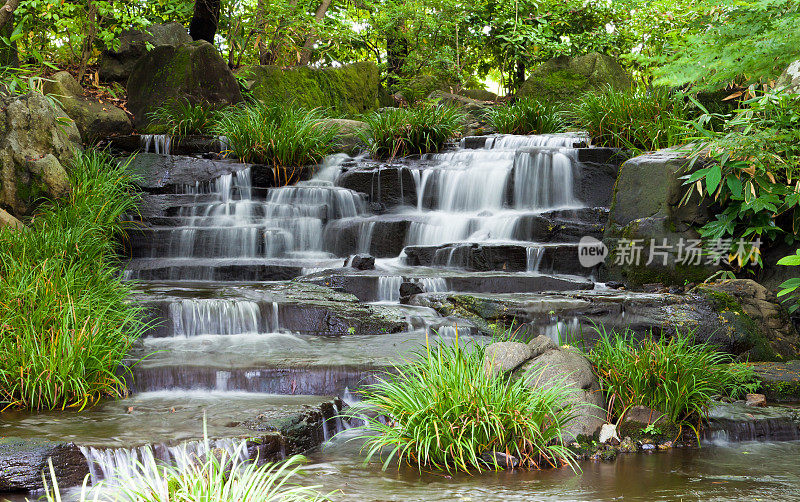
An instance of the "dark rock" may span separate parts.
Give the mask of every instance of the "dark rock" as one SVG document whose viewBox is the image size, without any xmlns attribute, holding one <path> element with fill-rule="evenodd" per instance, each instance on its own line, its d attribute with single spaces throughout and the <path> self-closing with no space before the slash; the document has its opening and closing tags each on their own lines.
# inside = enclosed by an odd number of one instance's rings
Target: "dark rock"
<svg viewBox="0 0 800 502">
<path fill-rule="evenodd" d="M 612 289 L 620 289 L 624 288 L 624 284 L 618 281 L 609 281 L 605 283 L 607 287 L 611 288 Z"/>
<path fill-rule="evenodd" d="M 42 94 L 31 93 L 9 98 L 0 97 L 0 207 L 7 209 L 13 216 L 22 219 L 32 214 L 39 203 L 46 199 L 53 200 L 66 196 L 72 191 L 65 167 L 73 157 L 73 151 L 81 148 L 79 133 L 73 122 L 63 123 L 58 117 L 66 117 L 63 110 L 54 108 Z"/>
<path fill-rule="evenodd" d="M 606 86 L 610 86 L 615 89 L 624 90 L 630 88 L 632 81 L 630 76 L 613 57 L 603 54 L 591 53 L 585 55 L 573 57 L 563 56 L 552 59 L 534 68 L 515 95 L 519 98 L 532 97 L 551 102 L 572 102 L 580 96 L 588 92 L 594 92 L 602 90 Z"/>
<path fill-rule="evenodd" d="M 167 155 L 161 155 L 153 153 L 138 153 L 130 158 L 130 170 L 139 177 L 138 186 L 143 190 L 153 193 L 169 193 L 188 185 L 195 185 L 196 182 L 205 183 L 212 181 L 223 175 L 254 167 L 249 164 L 242 164 L 229 161 L 216 161 L 187 156 Z"/>
<path fill-rule="evenodd" d="M 180 23 L 175 22 L 164 24 L 153 24 L 142 30 L 124 30 L 119 37 L 120 46 L 118 50 L 104 50 L 99 59 L 99 70 L 100 78 L 107 81 L 127 81 L 136 63 L 147 51 L 148 44 L 153 47 L 166 46 L 176 47 L 180 45 L 193 42 L 184 26 Z"/>
<path fill-rule="evenodd" d="M 58 100 L 66 113 L 75 123 L 84 142 L 92 143 L 101 138 L 118 134 L 122 135 L 129 134 L 132 129 L 131 122 L 125 112 L 111 103 L 99 102 L 95 99 L 89 99 L 84 96 L 84 90 L 69 72 L 63 71 L 57 73 L 44 82 L 43 87 L 44 93 Z"/>
<path fill-rule="evenodd" d="M 488 464 L 497 466 L 504 469 L 515 469 L 519 467 L 520 462 L 515 456 L 500 452 L 494 451 L 488 451 L 481 454 L 481 459 Z"/>
<path fill-rule="evenodd" d="M 135 126 L 140 129 L 149 124 L 148 113 L 165 103 L 177 100 L 184 100 L 194 104 L 207 103 L 211 106 L 221 107 L 242 102 L 242 96 L 238 82 L 214 46 L 204 41 L 198 41 L 176 47 L 166 45 L 155 48 L 139 59 L 133 69 L 127 84 L 129 110 L 133 113 Z"/>
<path fill-rule="evenodd" d="M 250 90 L 257 99 L 265 102 L 282 104 L 291 102 L 298 106 L 310 108 L 330 108 L 338 112 L 356 115 L 378 109 L 379 73 L 377 66 L 371 62 L 360 62 L 339 67 L 319 68 L 301 66 L 287 69 L 275 66 L 253 66 L 243 72 L 250 80 Z"/>
<path fill-rule="evenodd" d="M 400 298 L 400 303 L 407 304 L 409 299 L 413 296 L 425 292 L 421 284 L 417 282 L 407 281 L 401 283 L 399 290 Z"/>
<path fill-rule="evenodd" d="M 48 459 L 52 459 L 57 481 L 61 486 L 68 487 L 81 485 L 84 479 L 89 473 L 88 464 L 77 446 L 71 443 L 60 443 L 34 439 L 23 439 L 3 436 L 0 440 L 0 492 L 27 491 L 43 489 L 43 482 L 42 473 L 46 474 L 48 481 L 52 487 L 49 470 Z"/>
<path fill-rule="evenodd" d="M 386 208 L 407 205 L 416 205 L 417 200 L 416 187 L 414 179 L 410 169 L 403 167 L 384 167 L 368 170 L 362 170 L 352 169 L 342 174 L 337 180 L 337 185 L 346 188 L 366 194 L 370 202 L 382 203 Z"/>
<path fill-rule="evenodd" d="M 348 266 L 357 270 L 375 270 L 375 257 L 365 254 L 358 254 L 350 257 L 345 261 L 345 266 Z"/>
<path fill-rule="evenodd" d="M 701 201 L 695 192 L 684 205 L 680 202 L 688 189 L 680 177 L 686 173 L 688 158 L 680 149 L 668 149 L 639 156 L 626 161 L 620 168 L 604 240 L 611 252 L 601 271 L 601 279 L 621 280 L 632 286 L 658 282 L 667 285 L 682 285 L 687 282 L 702 282 L 718 268 L 712 264 L 705 264 L 707 257 L 701 257 L 699 265 L 689 260 L 682 261 L 678 255 L 681 241 L 684 246 L 690 241 L 699 241 L 699 236 L 693 228 L 701 225 L 709 220 L 708 201 Z M 622 260 L 618 254 L 634 239 L 638 239 L 641 247 L 641 259 Z M 653 261 L 648 265 L 652 243 L 657 246 L 668 246 L 657 251 L 664 251 L 665 255 L 653 255 Z M 697 163 L 694 168 L 700 168 L 702 163 Z"/>
<path fill-rule="evenodd" d="M 761 382 L 761 386 L 760 391 L 765 395 L 767 399 L 773 402 L 796 402 L 800 401 L 800 360 L 795 359 L 784 363 L 770 362 L 764 362 L 756 363 L 752 365 L 757 377 Z"/>
</svg>

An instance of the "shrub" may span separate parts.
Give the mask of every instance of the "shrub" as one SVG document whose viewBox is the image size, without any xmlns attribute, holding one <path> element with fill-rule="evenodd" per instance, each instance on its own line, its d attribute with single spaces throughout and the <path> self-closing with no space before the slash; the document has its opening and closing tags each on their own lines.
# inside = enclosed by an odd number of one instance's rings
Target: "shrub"
<svg viewBox="0 0 800 502">
<path fill-rule="evenodd" d="M 691 123 L 697 132 L 693 140 L 696 144 L 692 157 L 692 167 L 700 159 L 713 161 L 684 178 L 688 187 L 684 203 L 695 189 L 704 197 L 709 197 L 721 206 L 714 219 L 701 227 L 698 231 L 705 240 L 718 240 L 727 244 L 735 267 L 740 268 L 752 262 L 762 265 L 761 254 L 746 246 L 740 245 L 740 240 L 753 241 L 760 238 L 767 245 L 782 239 L 786 244 L 793 245 L 800 234 L 800 119 L 800 96 L 779 92 L 761 93 L 752 88 L 748 92 L 750 98 L 742 102 L 742 107 L 726 120 L 721 130 L 717 131 L 708 126 L 715 116 L 707 113 Z"/>
<path fill-rule="evenodd" d="M 219 112 L 211 108 L 209 104 L 205 103 L 192 104 L 187 99 L 179 99 L 166 102 L 147 115 L 151 121 L 150 130 L 161 132 L 176 137 L 185 136 L 193 134 L 204 134 L 210 132 L 213 128 Z"/>
<path fill-rule="evenodd" d="M 294 456 L 281 463 L 259 465 L 255 462 L 246 462 L 240 459 L 246 456 L 246 443 L 242 442 L 230 457 L 227 452 L 215 449 L 207 442 L 205 447 L 210 453 L 182 467 L 162 464 L 155 459 L 151 448 L 144 449 L 144 461 L 137 464 L 127 472 L 122 471 L 115 477 L 102 481 L 91 495 L 84 485 L 78 502 L 123 502 L 213 501 L 228 502 L 312 502 L 330 500 L 317 492 L 316 487 L 298 486 L 294 481 L 304 460 L 303 456 Z M 45 482 L 46 502 L 60 502 L 61 498 L 53 467 L 50 462 L 50 473 L 53 484 L 52 488 Z"/>
<path fill-rule="evenodd" d="M 781 289 L 777 296 L 780 297 L 786 296 L 785 300 L 788 304 L 788 309 L 790 313 L 793 313 L 799 309 L 800 309 L 800 277 L 799 277 L 786 280 L 780 285 Z M 800 267 L 800 249 L 798 249 L 796 254 L 787 256 L 781 259 L 776 263 L 779 265 Z"/>
<path fill-rule="evenodd" d="M 278 168 L 290 168 L 319 163 L 332 151 L 332 144 L 338 130 L 326 122 L 319 110 L 308 110 L 300 108 L 290 108 L 254 102 L 242 107 L 230 108 L 222 112 L 215 128 L 216 133 L 227 137 L 232 151 L 242 162 L 266 163 Z"/>
<path fill-rule="evenodd" d="M 642 405 L 665 414 L 667 418 L 676 423 L 700 420 L 706 416 L 707 409 L 714 395 L 728 395 L 735 397 L 752 388 L 753 370 L 743 364 L 732 364 L 732 357 L 717 351 L 713 346 L 703 343 L 695 344 L 692 334 L 677 333 L 669 338 L 648 336 L 639 342 L 630 331 L 607 334 L 604 328 L 598 328 L 600 338 L 589 354 L 602 388 L 605 392 L 616 416 L 620 416 L 631 406 Z"/>
<path fill-rule="evenodd" d="M 575 108 L 575 118 L 579 127 L 589 132 L 595 144 L 606 147 L 625 148 L 634 151 L 651 151 L 683 143 L 688 131 L 684 124 L 688 116 L 688 108 L 680 95 L 663 88 L 644 89 L 635 87 L 625 91 L 619 91 L 609 87 L 598 93 L 589 93 L 584 96 Z"/>
<path fill-rule="evenodd" d="M 78 152 L 69 170 L 73 192 L 67 201 L 46 203 L 27 229 L 18 230 L 0 229 L 0 400 L 8 406 L 20 408 L 47 409 L 86 406 L 105 396 L 121 396 L 125 391 L 122 361 L 132 343 L 144 330 L 139 309 L 128 304 L 129 286 L 122 282 L 113 263 L 116 247 L 124 226 L 120 219 L 122 214 L 135 208 L 136 199 L 128 172 L 104 153 L 90 150 L 84 153 Z"/>
<path fill-rule="evenodd" d="M 382 466 L 385 470 L 393 459 L 415 465 L 421 470 L 426 466 L 451 472 L 499 468 L 495 461 L 486 462 L 480 458 L 483 453 L 493 451 L 505 452 L 517 457 L 525 467 L 539 468 L 569 465 L 576 469 L 573 453 L 564 445 L 561 431 L 574 417 L 570 388 L 558 385 L 550 389 L 533 391 L 525 385 L 525 377 L 511 380 L 502 376 L 488 377 L 483 364 L 484 348 L 476 345 L 441 344 L 420 353 L 418 358 L 362 390 L 363 401 L 349 410 L 348 417 L 364 419 L 366 423 L 358 428 L 358 437 L 366 440 L 367 463 L 374 455 L 389 451 Z"/>
<path fill-rule="evenodd" d="M 462 125 L 465 115 L 459 108 L 441 104 L 421 104 L 412 108 L 390 109 L 365 115 L 364 120 L 368 126 L 366 130 L 359 133 L 360 139 L 369 145 L 373 155 L 380 158 L 386 158 L 439 151 L 448 140 L 454 137 Z"/>
<path fill-rule="evenodd" d="M 567 127 L 562 113 L 556 105 L 543 103 L 535 99 L 527 98 L 512 104 L 501 105 L 493 107 L 488 114 L 489 123 L 502 134 L 545 134 L 563 132 Z"/>
</svg>

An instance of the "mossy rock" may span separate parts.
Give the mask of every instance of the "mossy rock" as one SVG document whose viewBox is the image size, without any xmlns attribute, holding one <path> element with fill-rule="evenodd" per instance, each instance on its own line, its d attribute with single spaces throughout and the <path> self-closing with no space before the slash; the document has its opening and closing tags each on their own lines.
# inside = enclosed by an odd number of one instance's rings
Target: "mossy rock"
<svg viewBox="0 0 800 502">
<path fill-rule="evenodd" d="M 632 85 L 632 78 L 613 57 L 594 52 L 586 55 L 573 57 L 563 56 L 551 59 L 534 68 L 529 76 L 517 92 L 517 98 L 531 97 L 554 103 L 574 103 L 576 99 L 589 92 L 595 92 L 607 86 L 620 90 L 628 88 Z"/>
<path fill-rule="evenodd" d="M 267 103 L 284 104 L 290 103 L 300 107 L 328 109 L 338 113 L 354 116 L 377 109 L 379 105 L 379 74 L 377 66 L 370 62 L 360 62 L 335 68 L 313 68 L 305 66 L 286 69 L 275 66 L 256 66 L 245 69 L 243 74 L 252 81 L 251 92 L 254 97 Z"/>
<path fill-rule="evenodd" d="M 135 126 L 141 129 L 149 123 L 148 114 L 164 103 L 179 100 L 184 100 L 193 104 L 204 103 L 219 107 L 238 103 L 242 101 L 242 97 L 239 84 L 215 47 L 204 41 L 198 41 L 176 47 L 170 46 L 156 47 L 138 60 L 132 72 L 127 85 L 129 110 L 133 113 Z"/>
</svg>

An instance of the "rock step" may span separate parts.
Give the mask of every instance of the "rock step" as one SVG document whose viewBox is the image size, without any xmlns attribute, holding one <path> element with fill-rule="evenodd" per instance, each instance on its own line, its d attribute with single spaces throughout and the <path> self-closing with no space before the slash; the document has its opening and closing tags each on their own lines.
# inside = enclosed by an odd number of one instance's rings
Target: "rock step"
<svg viewBox="0 0 800 502">
<path fill-rule="evenodd" d="M 712 441 L 734 442 L 745 441 L 783 441 L 800 439 L 800 413 L 797 409 L 780 407 L 758 407 L 748 406 L 743 403 L 738 402 L 728 404 L 722 403 L 712 406 L 709 412 L 709 426 L 703 433 L 704 439 Z"/>
<path fill-rule="evenodd" d="M 494 272 L 485 272 L 463 273 L 446 270 L 429 270 L 417 274 L 401 272 L 394 276 L 382 276 L 385 277 L 399 277 L 398 284 L 407 281 L 417 282 L 422 281 L 445 281 L 440 291 L 487 293 L 510 293 L 556 291 L 586 290 L 594 288 L 594 283 L 586 279 L 574 276 L 564 276 Z M 335 288 L 355 295 L 362 301 L 381 301 L 381 276 L 371 274 L 341 274 L 334 271 L 312 275 L 302 280 Z"/>
<path fill-rule="evenodd" d="M 582 267 L 578 259 L 578 244 L 546 244 L 532 243 L 526 244 L 506 243 L 491 244 L 475 243 L 457 243 L 440 246 L 406 246 L 405 251 L 405 264 L 412 266 L 456 267 L 472 271 L 488 271 L 501 270 L 510 272 L 529 271 L 552 274 L 556 273 L 561 274 L 589 275 L 592 269 Z"/>
<path fill-rule="evenodd" d="M 800 401 L 800 360 L 793 360 L 785 363 L 771 362 L 758 362 L 752 364 L 757 376 L 762 382 L 760 392 L 764 394 L 767 398 L 768 402 L 796 402 Z"/>
<path fill-rule="evenodd" d="M 178 390 L 138 394 L 121 400 L 108 401 L 79 413 L 47 412 L 36 413 L 22 412 L 4 413 L 0 443 L 0 492 L 36 490 L 42 487 L 42 471 L 47 469 L 47 458 L 52 457 L 56 467 L 59 484 L 67 487 L 80 485 L 91 469 L 87 457 L 92 460 L 92 473 L 98 474 L 111 465 L 101 464 L 140 461 L 135 447 L 151 445 L 157 458 L 171 459 L 181 452 L 192 451 L 193 444 L 189 443 L 184 449 L 174 446 L 181 442 L 202 440 L 204 421 L 214 446 L 232 450 L 243 438 L 247 438 L 247 453 L 253 457 L 257 454 L 261 460 L 278 460 L 286 455 L 302 453 L 320 444 L 336 431 L 333 418 L 341 407 L 340 401 L 329 397 L 301 395 L 277 395 L 237 392 L 182 391 Z"/>
<path fill-rule="evenodd" d="M 303 267 L 299 265 L 292 265 L 278 260 L 250 259 L 181 258 L 142 258 L 132 260 L 126 264 L 125 276 L 127 279 L 144 280 L 157 280 L 240 281 L 273 281 L 290 280 L 303 275 Z"/>
</svg>

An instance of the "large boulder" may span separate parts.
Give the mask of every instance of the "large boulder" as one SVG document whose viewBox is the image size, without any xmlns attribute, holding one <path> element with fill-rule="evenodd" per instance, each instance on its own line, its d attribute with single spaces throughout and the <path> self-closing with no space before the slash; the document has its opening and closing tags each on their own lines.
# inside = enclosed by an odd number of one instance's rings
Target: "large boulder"
<svg viewBox="0 0 800 502">
<path fill-rule="evenodd" d="M 518 372 L 526 381 L 528 386 L 534 389 L 549 389 L 557 385 L 562 385 L 571 389 L 569 401 L 573 406 L 574 418 L 563 431 L 565 441 L 575 440 L 579 435 L 591 436 L 600 429 L 605 422 L 605 399 L 591 364 L 579 350 L 571 347 L 558 347 L 554 347 L 529 360 L 520 367 Z M 543 344 L 535 338 L 531 343 L 538 346 Z"/>
<path fill-rule="evenodd" d="M 695 191 L 685 204 L 680 203 L 688 189 L 680 177 L 686 174 L 688 161 L 686 153 L 678 149 L 666 149 L 632 158 L 621 165 L 614 189 L 613 199 L 603 240 L 612 252 L 601 269 L 601 278 L 622 281 L 632 286 L 654 283 L 682 285 L 688 282 L 702 282 L 718 268 L 703 255 L 699 260 L 687 259 L 686 246 L 690 243 L 698 243 L 699 235 L 694 228 L 708 222 L 710 215 L 707 200 L 701 200 Z M 666 252 L 666 266 L 662 255 L 653 255 L 654 260 L 649 264 L 651 242 L 656 246 L 668 246 L 657 250 Z M 640 257 L 638 261 L 629 250 L 640 248 Z"/>
<path fill-rule="evenodd" d="M 238 82 L 214 46 L 202 40 L 176 47 L 166 45 L 154 48 L 138 60 L 133 69 L 127 85 L 128 97 L 128 107 L 134 116 L 134 124 L 139 130 L 149 123 L 148 114 L 164 103 L 184 100 L 192 104 L 207 103 L 213 106 L 224 106 L 238 103 L 243 100 Z"/>
<path fill-rule="evenodd" d="M 284 104 L 288 103 L 308 108 L 328 108 L 340 113 L 357 114 L 377 109 L 379 105 L 379 72 L 377 66 L 370 62 L 361 62 L 339 67 L 315 68 L 304 66 L 287 69 L 275 66 L 255 66 L 244 70 L 251 82 L 251 91 L 256 98 L 269 103 Z"/>
<path fill-rule="evenodd" d="M 23 226 L 21 222 L 15 217 L 6 211 L 0 208 L 0 230 L 4 227 L 9 227 L 15 229 L 19 229 Z"/>
<path fill-rule="evenodd" d="M 532 70 L 529 76 L 517 92 L 517 97 L 531 97 L 550 102 L 571 103 L 584 94 L 600 90 L 606 86 L 610 86 L 615 89 L 628 89 L 632 83 L 631 77 L 613 57 L 603 54 L 591 53 L 585 55 L 573 57 L 563 56 L 552 59 L 543 63 Z"/>
<path fill-rule="evenodd" d="M 800 60 L 797 60 L 790 64 L 776 82 L 776 88 L 785 88 L 786 92 L 793 93 L 800 93 Z"/>
<path fill-rule="evenodd" d="M 19 218 L 29 216 L 39 202 L 45 199 L 55 199 L 69 194 L 71 189 L 65 165 L 73 156 L 73 151 L 80 148 L 80 137 L 77 129 L 72 121 L 64 120 L 64 112 L 56 108 L 40 93 L 32 93 L 10 98 L 0 98 L 0 206 Z"/>
<path fill-rule="evenodd" d="M 174 47 L 193 42 L 186 29 L 181 23 L 174 22 L 165 24 L 156 24 L 149 26 L 143 30 L 127 30 L 122 32 L 119 39 L 120 44 L 118 50 L 104 50 L 99 59 L 99 70 L 100 78 L 107 81 L 125 81 L 129 78 L 136 63 L 147 51 L 148 47 L 170 46 Z"/>
<path fill-rule="evenodd" d="M 83 140 L 87 143 L 92 143 L 99 139 L 114 135 L 124 135 L 132 132 L 132 124 L 124 111 L 110 103 L 106 103 L 93 99 L 89 99 L 84 96 L 84 90 L 69 72 L 63 71 L 57 73 L 44 83 L 43 92 L 58 101 L 67 115 L 75 122 Z"/>
<path fill-rule="evenodd" d="M 52 461 L 57 481 L 64 487 L 68 487 L 80 485 L 89 473 L 88 463 L 78 447 L 71 443 L 61 443 L 42 440 L 2 437 L 0 441 L 0 493 L 39 490 L 43 488 L 43 472 L 47 477 L 48 484 L 52 484 L 49 472 L 48 458 Z"/>
</svg>

